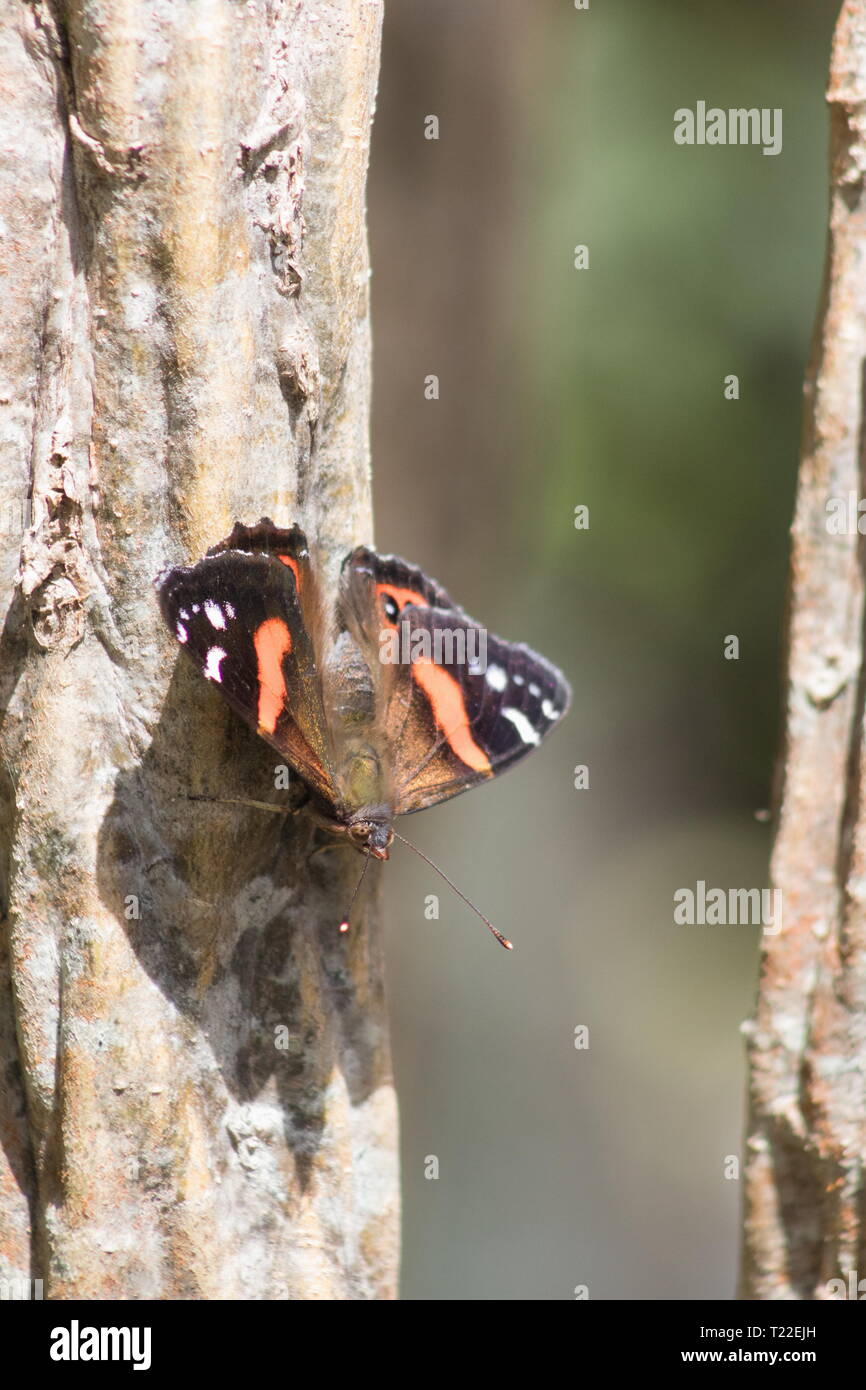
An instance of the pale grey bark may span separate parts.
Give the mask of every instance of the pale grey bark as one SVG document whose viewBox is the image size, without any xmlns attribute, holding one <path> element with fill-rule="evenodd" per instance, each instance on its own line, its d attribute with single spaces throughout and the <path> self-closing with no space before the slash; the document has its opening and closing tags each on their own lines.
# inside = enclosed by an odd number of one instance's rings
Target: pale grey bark
<svg viewBox="0 0 866 1390">
<path fill-rule="evenodd" d="M 397 1246 L 396 1118 L 388 1049 L 374 883 L 350 934 L 336 931 L 357 871 L 351 853 L 310 854 L 316 835 L 308 820 L 185 800 L 186 793 L 274 798 L 274 754 L 238 722 L 176 652 L 158 617 L 150 581 L 165 564 L 196 558 L 239 519 L 299 520 L 320 544 L 331 585 L 342 554 L 371 535 L 368 445 L 369 339 L 364 191 L 379 48 L 382 0 L 200 0 L 133 5 L 124 0 L 9 1 L 0 14 L 0 217 L 4 352 L 0 380 L 2 646 L 0 651 L 0 891 L 2 898 L 0 1257 L 3 1276 L 45 1277 L 47 1294 L 63 1298 L 362 1298 L 394 1296 Z"/>
<path fill-rule="evenodd" d="M 778 830 L 772 864 L 773 885 L 782 891 L 783 931 L 765 939 L 761 991 L 755 1023 L 749 1026 L 751 1100 L 745 1192 L 745 1246 L 741 1293 L 760 1299 L 821 1299 L 840 1295 L 839 1279 L 847 1295 L 866 1274 L 866 761 L 863 742 L 866 701 L 866 653 L 864 641 L 864 538 L 856 532 L 831 534 L 829 500 L 866 497 L 866 273 L 866 2 L 849 0 L 843 5 L 834 42 L 828 93 L 831 116 L 831 203 L 827 268 L 806 389 L 804 442 L 793 536 L 787 668 L 787 714 Z"/>
</svg>

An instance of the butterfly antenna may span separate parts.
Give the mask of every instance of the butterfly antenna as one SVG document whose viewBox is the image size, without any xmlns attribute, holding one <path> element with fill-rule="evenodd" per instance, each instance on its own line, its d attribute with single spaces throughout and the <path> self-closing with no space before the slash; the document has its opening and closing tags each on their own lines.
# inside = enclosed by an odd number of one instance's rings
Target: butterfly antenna
<svg viewBox="0 0 866 1390">
<path fill-rule="evenodd" d="M 351 912 L 365 877 L 371 857 L 368 852 L 365 856 L 364 865 L 352 896 L 346 916 L 340 924 L 339 929 L 342 934 L 349 930 Z"/>
<path fill-rule="evenodd" d="M 501 945 L 508 950 L 514 950 L 513 943 L 504 936 L 492 923 L 430 858 L 413 844 L 394 831 L 395 837 L 408 847 L 435 871 L 482 921 Z"/>
</svg>

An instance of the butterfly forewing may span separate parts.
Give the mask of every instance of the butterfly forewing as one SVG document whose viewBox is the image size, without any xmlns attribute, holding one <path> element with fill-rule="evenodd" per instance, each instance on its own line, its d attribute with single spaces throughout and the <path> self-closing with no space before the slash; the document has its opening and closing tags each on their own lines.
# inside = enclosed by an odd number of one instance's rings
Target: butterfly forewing
<svg viewBox="0 0 866 1390">
<path fill-rule="evenodd" d="M 236 528 L 229 538 L 192 567 L 168 569 L 156 581 L 160 606 L 167 625 L 194 663 L 244 721 L 282 753 L 305 780 L 327 799 L 332 795 L 332 779 L 328 763 L 327 738 L 314 650 L 298 596 L 298 532 L 270 531 L 274 547 L 256 552 L 231 547 L 232 540 L 244 540 L 255 528 Z"/>
<path fill-rule="evenodd" d="M 343 609 L 355 626 L 358 641 L 369 655 L 381 713 L 380 728 L 394 780 L 396 813 L 416 811 L 458 794 L 503 771 L 535 748 L 567 712 L 571 691 L 564 677 L 554 666 L 522 644 L 508 644 L 486 632 L 452 602 L 438 584 L 396 557 L 380 557 L 363 548 L 348 556 L 343 575 Z"/>
</svg>

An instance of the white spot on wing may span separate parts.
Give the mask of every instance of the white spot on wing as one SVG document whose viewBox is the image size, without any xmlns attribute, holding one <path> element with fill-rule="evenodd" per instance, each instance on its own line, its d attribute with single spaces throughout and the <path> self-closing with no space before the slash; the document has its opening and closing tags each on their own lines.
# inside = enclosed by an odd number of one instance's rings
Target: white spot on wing
<svg viewBox="0 0 866 1390">
<path fill-rule="evenodd" d="M 528 687 L 529 692 L 532 696 L 537 698 L 541 693 L 540 687 L 535 683 L 531 682 Z"/>
<path fill-rule="evenodd" d="M 186 627 L 178 620 L 175 631 L 177 640 L 182 643 L 187 642 L 188 634 Z"/>
<path fill-rule="evenodd" d="M 512 678 L 514 683 L 519 686 L 524 685 L 525 679 L 523 675 L 519 673 L 515 673 Z"/>
<path fill-rule="evenodd" d="M 510 721 L 514 726 L 523 743 L 537 746 L 541 740 L 541 736 L 523 712 L 510 707 L 501 709 L 502 716 Z"/>
<path fill-rule="evenodd" d="M 236 615 L 236 612 L 233 605 L 229 602 L 226 602 L 225 606 L 225 610 L 228 615 L 231 619 L 235 619 Z"/>
<path fill-rule="evenodd" d="M 226 656 L 226 652 L 222 649 L 218 647 L 213 647 L 208 650 L 204 673 L 205 677 L 220 684 L 222 678 L 220 670 L 220 663 Z"/>
<path fill-rule="evenodd" d="M 542 703 L 542 713 L 546 719 L 553 720 L 559 717 L 559 711 L 550 699 L 546 698 Z"/>
<path fill-rule="evenodd" d="M 499 665 L 490 665 L 487 670 L 486 675 L 486 681 L 494 690 L 502 692 L 506 687 L 507 683 L 507 675 L 505 670 Z"/>
<path fill-rule="evenodd" d="M 207 600 L 204 605 L 204 612 L 213 627 L 219 629 L 225 629 L 226 623 L 224 614 L 220 606 L 212 600 Z"/>
</svg>

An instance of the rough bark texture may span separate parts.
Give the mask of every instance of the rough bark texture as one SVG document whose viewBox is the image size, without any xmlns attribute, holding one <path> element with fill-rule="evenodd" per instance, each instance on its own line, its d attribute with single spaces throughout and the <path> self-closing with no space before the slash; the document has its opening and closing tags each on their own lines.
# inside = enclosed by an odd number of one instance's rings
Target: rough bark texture
<svg viewBox="0 0 866 1390">
<path fill-rule="evenodd" d="M 741 1293 L 748 1298 L 808 1299 L 840 1296 L 829 1280 L 842 1279 L 848 1292 L 866 1272 L 866 802 L 864 591 L 866 587 L 866 536 L 830 534 L 828 500 L 866 497 L 866 58 L 866 2 L 849 0 L 842 8 L 834 43 L 828 94 L 831 116 L 831 201 L 827 268 L 806 390 L 804 441 L 793 540 L 787 667 L 787 724 L 781 771 L 780 818 L 772 865 L 774 886 L 782 890 L 783 931 L 767 941 L 756 1021 L 748 1027 L 752 1086 L 745 1196 L 745 1250 Z"/>
<path fill-rule="evenodd" d="M 319 544 L 330 583 L 346 550 L 371 536 L 368 448 L 369 342 L 364 188 L 378 55 L 382 0 L 157 0 L 144 6 L 125 0 L 8 1 L 0 16 L 0 243 L 5 351 L 0 382 L 0 618 L 0 847 L 2 1104 L 0 1108 L 0 1275 L 45 1278 L 47 1297 L 368 1298 L 394 1295 L 397 1228 L 396 1122 L 387 1041 L 374 885 L 349 935 L 336 931 L 357 872 L 354 855 L 310 852 L 319 841 L 308 820 L 185 800 L 188 792 L 274 799 L 274 754 L 235 720 L 162 632 L 150 581 L 164 565 L 197 557 L 238 519 L 299 520 Z"/>
</svg>

